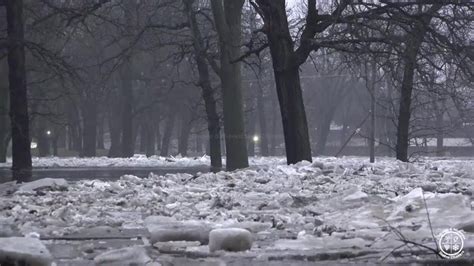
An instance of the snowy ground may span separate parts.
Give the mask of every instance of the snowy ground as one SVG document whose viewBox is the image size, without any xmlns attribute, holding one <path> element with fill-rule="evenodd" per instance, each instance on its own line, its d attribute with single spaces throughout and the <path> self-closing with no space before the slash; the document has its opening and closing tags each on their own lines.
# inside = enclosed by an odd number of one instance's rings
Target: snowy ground
<svg viewBox="0 0 474 266">
<path fill-rule="evenodd" d="M 94 180 L 65 183 L 61 181 L 52 186 L 38 189 L 33 185 L 21 185 L 9 183 L 0 185 L 0 236 L 12 234 L 39 236 L 43 239 L 59 239 L 89 230 L 99 230 L 104 227 L 113 230 L 145 232 L 142 245 L 149 246 L 149 235 L 145 229 L 153 218 L 145 218 L 152 216 L 170 216 L 179 221 L 193 221 L 212 228 L 225 227 L 242 227 L 250 230 L 255 241 L 250 251 L 237 253 L 218 253 L 220 257 L 236 256 L 243 261 L 248 258 L 281 261 L 287 259 L 298 261 L 347 258 L 351 261 L 385 261 L 405 259 L 418 259 L 429 251 L 416 245 L 405 246 L 395 249 L 403 244 L 401 238 L 436 249 L 427 217 L 428 209 L 434 235 L 445 229 L 453 227 L 463 230 L 466 235 L 465 257 L 472 257 L 474 250 L 474 214 L 472 210 L 474 187 L 474 159 L 448 159 L 442 160 L 424 159 L 414 163 L 404 163 L 391 159 L 380 159 L 376 164 L 368 164 L 366 158 L 315 158 L 314 163 L 304 162 L 290 166 L 284 165 L 284 158 L 252 158 L 250 169 L 231 172 L 207 173 L 193 176 L 187 174 L 151 175 L 144 180 L 131 176 L 122 176 L 119 181 L 109 182 Z M 167 246 L 165 250 L 175 249 L 184 254 L 190 253 L 213 257 L 206 245 L 180 245 L 172 247 Z M 147 163 L 143 157 L 132 158 L 137 165 L 146 165 L 150 163 L 167 163 L 164 159 L 153 158 Z M 74 255 L 83 258 L 95 256 L 100 252 L 93 248 Z M 36 161 L 36 165 L 52 165 L 45 159 Z M 65 158 L 61 166 L 78 165 L 77 158 L 70 165 Z M 61 245 L 53 240 L 42 240 L 50 246 Z M 159 249 L 163 253 L 163 246 L 156 244 L 151 250 Z M 186 163 L 194 163 L 194 159 L 179 159 Z M 108 160 L 98 158 L 96 166 Z M 121 159 L 114 162 L 114 166 L 123 165 Z M 198 163 L 206 163 L 208 158 L 200 158 Z M 165 258 L 161 256 L 157 260 L 161 262 Z M 153 259 L 153 252 L 148 252 Z"/>
</svg>

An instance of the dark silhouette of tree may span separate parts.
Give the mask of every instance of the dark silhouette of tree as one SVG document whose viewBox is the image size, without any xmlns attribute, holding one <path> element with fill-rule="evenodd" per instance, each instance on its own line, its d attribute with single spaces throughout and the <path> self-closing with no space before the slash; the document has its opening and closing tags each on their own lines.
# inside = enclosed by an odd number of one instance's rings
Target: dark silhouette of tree
<svg viewBox="0 0 474 266">
<path fill-rule="evenodd" d="M 23 0 L 5 0 L 5 4 L 7 16 L 8 48 L 9 84 L 10 98 L 10 115 L 12 143 L 12 169 L 16 178 L 23 178 L 23 175 L 27 175 L 32 166 L 30 146 L 30 140 L 28 107 L 25 60 L 25 51 L 23 17 Z"/>
</svg>

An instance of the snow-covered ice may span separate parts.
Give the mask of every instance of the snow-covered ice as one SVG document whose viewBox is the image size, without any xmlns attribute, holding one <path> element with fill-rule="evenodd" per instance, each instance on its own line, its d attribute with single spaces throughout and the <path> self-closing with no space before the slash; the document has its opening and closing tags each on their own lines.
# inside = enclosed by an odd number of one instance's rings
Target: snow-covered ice
<svg viewBox="0 0 474 266">
<path fill-rule="evenodd" d="M 128 175 L 114 181 L 104 181 L 94 180 L 69 182 L 66 190 L 46 190 L 39 194 L 0 193 L 0 222 L 4 224 L 14 224 L 20 234 L 36 232 L 42 236 L 62 236 L 87 228 L 102 226 L 125 228 L 149 228 L 153 235 L 153 230 L 199 227 L 206 236 L 211 228 L 243 228 L 249 230 L 255 238 L 251 251 L 266 252 L 278 250 L 306 250 L 313 251 L 346 249 L 353 250 L 390 250 L 401 244 L 400 237 L 393 230 L 399 230 L 407 240 L 434 246 L 427 215 L 428 210 L 434 235 L 450 227 L 464 229 L 467 239 L 474 237 L 471 229 L 474 218 L 472 209 L 474 185 L 473 159 L 423 159 L 414 163 L 406 163 L 383 157 L 373 164 L 368 163 L 366 158 L 314 158 L 315 163 L 303 162 L 293 165 L 286 165 L 283 158 L 269 158 L 256 158 L 251 161 L 253 167 L 231 172 L 201 173 L 194 177 L 188 174 L 152 175 L 144 179 Z M 199 249 L 192 245 L 186 249 Z"/>
<path fill-rule="evenodd" d="M 251 234 L 248 230 L 240 228 L 223 228 L 212 230 L 209 234 L 209 250 L 212 252 L 220 250 L 231 251 L 243 251 L 251 249 L 253 240 Z"/>
<path fill-rule="evenodd" d="M 7 238 L 0 238 L 0 265 L 3 263 L 9 263 L 6 265 L 27 265 L 48 266 L 52 264 L 53 258 L 46 247 L 40 240 L 35 238 L 17 237 L 11 237 Z"/>
</svg>

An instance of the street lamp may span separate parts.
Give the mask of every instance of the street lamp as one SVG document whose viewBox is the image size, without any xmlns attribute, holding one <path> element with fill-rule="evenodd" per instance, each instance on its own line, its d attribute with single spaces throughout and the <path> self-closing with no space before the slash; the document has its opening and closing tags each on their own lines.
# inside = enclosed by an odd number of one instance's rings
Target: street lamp
<svg viewBox="0 0 474 266">
<path fill-rule="evenodd" d="M 53 133 L 49 130 L 46 131 L 47 136 L 49 136 Z"/>
</svg>

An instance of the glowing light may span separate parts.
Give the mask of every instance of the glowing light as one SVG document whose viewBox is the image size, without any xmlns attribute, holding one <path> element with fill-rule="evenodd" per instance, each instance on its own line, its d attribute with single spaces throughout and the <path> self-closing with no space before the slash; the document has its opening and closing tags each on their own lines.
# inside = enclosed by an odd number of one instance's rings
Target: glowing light
<svg viewBox="0 0 474 266">
<path fill-rule="evenodd" d="M 35 142 L 31 142 L 30 145 L 31 150 L 32 149 L 36 149 L 37 147 L 37 143 Z"/>
<path fill-rule="evenodd" d="M 259 140 L 259 136 L 258 135 L 254 135 L 253 137 L 253 141 L 256 142 L 260 141 Z"/>
<path fill-rule="evenodd" d="M 50 136 L 52 132 L 49 130 L 45 133 L 49 136 L 49 134 Z"/>
</svg>

